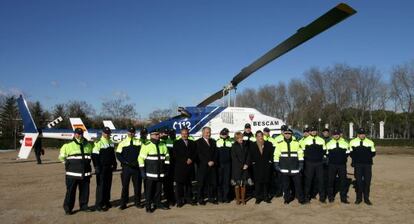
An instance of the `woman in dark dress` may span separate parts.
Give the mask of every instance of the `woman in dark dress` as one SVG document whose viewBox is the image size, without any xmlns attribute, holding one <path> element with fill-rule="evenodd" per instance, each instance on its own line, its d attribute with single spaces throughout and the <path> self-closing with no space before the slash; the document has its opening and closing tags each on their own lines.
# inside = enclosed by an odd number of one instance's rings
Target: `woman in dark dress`
<svg viewBox="0 0 414 224">
<path fill-rule="evenodd" d="M 262 200 L 268 203 L 272 203 L 268 193 L 268 186 L 271 180 L 272 169 L 273 159 L 273 148 L 272 143 L 268 142 L 269 141 L 264 141 L 263 137 L 263 133 L 260 131 L 256 131 L 256 143 L 251 144 L 249 153 L 250 157 L 251 164 L 253 169 L 255 188 L 256 204 L 259 204 Z"/>
<path fill-rule="evenodd" d="M 246 189 L 246 185 L 248 181 L 248 168 L 249 160 L 248 149 L 243 142 L 243 134 L 240 132 L 236 132 L 234 136 L 235 141 L 231 149 L 232 173 L 232 184 L 234 187 L 236 199 L 236 204 L 246 204 L 245 201 Z"/>
</svg>

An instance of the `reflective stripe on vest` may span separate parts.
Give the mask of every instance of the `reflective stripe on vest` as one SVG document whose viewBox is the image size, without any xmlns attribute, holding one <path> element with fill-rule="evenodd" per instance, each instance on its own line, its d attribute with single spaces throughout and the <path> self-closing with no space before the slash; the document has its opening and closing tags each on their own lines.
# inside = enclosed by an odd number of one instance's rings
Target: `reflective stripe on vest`
<svg viewBox="0 0 414 224">
<path fill-rule="evenodd" d="M 70 176 L 81 177 L 82 177 L 82 173 L 70 172 L 66 172 L 66 175 Z M 86 176 L 91 176 L 91 172 L 87 172 L 83 175 Z"/>
<path fill-rule="evenodd" d="M 289 170 L 287 169 L 281 169 L 281 173 L 289 173 Z M 299 170 L 291 170 L 292 175 L 293 174 L 295 174 L 299 173 Z"/>
<path fill-rule="evenodd" d="M 165 156 L 160 156 L 158 159 L 158 156 L 148 156 L 144 159 L 149 160 L 165 160 Z"/>
<path fill-rule="evenodd" d="M 82 159 L 82 156 L 69 156 L 65 159 Z M 91 159 L 91 156 L 89 155 L 84 155 L 84 158 L 87 159 Z"/>
<path fill-rule="evenodd" d="M 163 173 L 158 175 L 159 174 L 150 173 L 146 173 L 146 176 L 149 177 L 156 178 L 160 177 L 164 177 L 165 175 Z"/>
<path fill-rule="evenodd" d="M 290 157 L 298 157 L 297 153 L 292 153 L 291 152 Z M 283 153 L 279 156 L 282 157 L 289 157 L 289 155 L 284 153 Z"/>
</svg>

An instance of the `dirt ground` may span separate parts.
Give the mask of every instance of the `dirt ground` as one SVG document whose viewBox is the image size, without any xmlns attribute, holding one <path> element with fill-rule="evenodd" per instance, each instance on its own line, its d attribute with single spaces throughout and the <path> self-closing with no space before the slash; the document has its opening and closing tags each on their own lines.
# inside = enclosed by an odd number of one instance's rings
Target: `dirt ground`
<svg viewBox="0 0 414 224">
<path fill-rule="evenodd" d="M 303 206 L 295 202 L 284 206 L 282 198 L 274 198 L 271 204 L 254 205 L 254 200 L 250 200 L 245 206 L 236 206 L 233 202 L 229 204 L 198 206 L 185 206 L 181 208 L 173 208 L 167 211 L 158 210 L 151 214 L 146 214 L 144 209 L 132 207 L 122 211 L 115 207 L 104 213 L 95 212 L 91 213 L 79 212 L 71 216 L 64 215 L 62 205 L 65 192 L 63 164 L 57 161 L 58 150 L 47 150 L 44 158 L 44 164 L 37 165 L 34 158 L 33 151 L 29 160 L 21 161 L 15 161 L 17 153 L 13 151 L 0 153 L 0 223 L 142 223 L 281 223 L 337 223 L 414 223 L 414 148 L 405 148 L 377 147 L 378 154 L 374 161 L 371 191 L 371 199 L 374 204 L 373 206 L 351 204 L 347 205 L 341 204 L 338 197 L 334 203 L 322 204 L 316 201 Z M 120 197 L 121 187 L 119 171 L 114 176 L 112 195 L 115 204 Z M 94 205 L 95 197 L 95 180 L 93 176 L 91 183 L 90 205 Z M 349 198 L 352 203 L 355 199 L 355 192 L 350 188 Z M 348 172 L 353 174 L 353 169 L 349 168 Z M 77 203 L 74 209 L 78 209 Z"/>
</svg>

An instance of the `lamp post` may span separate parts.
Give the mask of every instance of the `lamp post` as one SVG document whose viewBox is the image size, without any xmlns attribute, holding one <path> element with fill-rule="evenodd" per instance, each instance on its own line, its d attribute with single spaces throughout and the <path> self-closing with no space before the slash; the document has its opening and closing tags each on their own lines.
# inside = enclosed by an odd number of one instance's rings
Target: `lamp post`
<svg viewBox="0 0 414 224">
<path fill-rule="evenodd" d="M 320 132 L 320 128 L 321 120 L 323 119 L 319 118 L 318 119 L 318 132 Z"/>
</svg>

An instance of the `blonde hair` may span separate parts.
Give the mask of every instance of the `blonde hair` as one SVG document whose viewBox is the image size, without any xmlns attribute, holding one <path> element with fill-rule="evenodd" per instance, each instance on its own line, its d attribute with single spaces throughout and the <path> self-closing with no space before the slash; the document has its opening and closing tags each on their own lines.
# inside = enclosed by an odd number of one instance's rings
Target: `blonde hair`
<svg viewBox="0 0 414 224">
<path fill-rule="evenodd" d="M 238 133 L 237 131 L 234 135 L 234 139 L 236 140 L 238 138 L 243 136 L 243 134 L 242 133 L 238 131 Z"/>
</svg>

